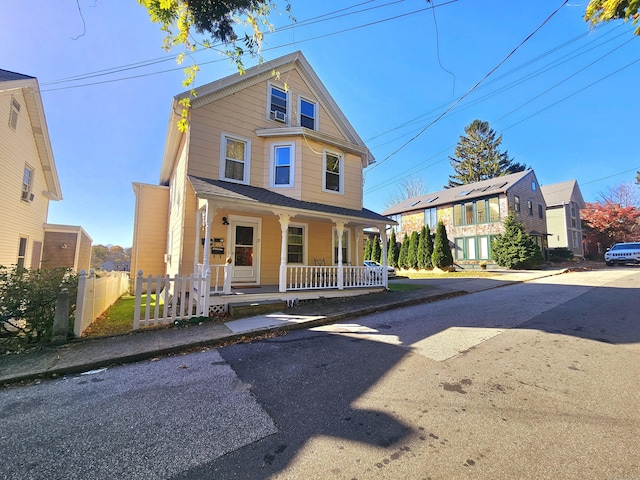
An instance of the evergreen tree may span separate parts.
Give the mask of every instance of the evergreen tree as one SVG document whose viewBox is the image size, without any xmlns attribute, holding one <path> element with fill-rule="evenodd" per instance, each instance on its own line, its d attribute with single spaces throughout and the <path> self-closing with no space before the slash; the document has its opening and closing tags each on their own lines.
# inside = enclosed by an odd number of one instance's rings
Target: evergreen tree
<svg viewBox="0 0 640 480">
<path fill-rule="evenodd" d="M 419 236 L 418 251 L 418 269 L 425 269 L 430 268 L 431 264 L 431 256 L 433 244 L 430 237 L 430 234 L 428 225 L 424 225 L 421 231 Z M 429 246 L 431 246 L 431 251 L 428 250 Z"/>
<path fill-rule="evenodd" d="M 438 268 L 442 268 L 451 267 L 453 264 L 453 258 L 444 224 L 442 221 L 438 221 L 432 255 L 432 266 Z"/>
<path fill-rule="evenodd" d="M 403 241 L 400 249 L 398 261 L 398 266 L 401 268 L 408 268 L 407 265 L 407 257 L 409 245 L 409 239 L 406 233 L 405 233 Z"/>
<path fill-rule="evenodd" d="M 391 234 L 389 241 L 387 256 L 387 262 L 388 266 L 393 266 L 391 267 L 397 268 L 398 264 L 398 257 L 399 251 L 397 246 L 396 239 L 395 231 L 396 230 L 392 229 Z"/>
<path fill-rule="evenodd" d="M 407 253 L 407 263 L 410 268 L 416 269 L 418 266 L 418 250 L 419 236 L 417 231 L 413 231 L 410 236 L 408 252 Z"/>
<path fill-rule="evenodd" d="M 455 173 L 449 176 L 448 188 L 472 183 L 526 170 L 526 165 L 513 162 L 513 159 L 509 158 L 508 153 L 499 151 L 502 140 L 502 135 L 496 136 L 496 132 L 490 128 L 488 122 L 482 121 L 476 119 L 469 125 L 465 129 L 466 136 L 461 136 L 459 141 L 454 150 L 454 157 L 448 157 Z"/>
<path fill-rule="evenodd" d="M 434 247 L 434 242 L 430 230 L 429 226 L 427 224 L 426 229 L 426 236 L 425 240 L 426 246 L 425 251 L 426 268 L 432 268 L 433 266 L 432 259 L 432 255 Z"/>
<path fill-rule="evenodd" d="M 504 224 L 504 233 L 500 235 L 496 235 L 492 241 L 491 245 L 492 251 L 492 257 L 499 266 L 511 269 L 525 269 L 535 267 L 543 262 L 543 257 L 539 247 L 535 243 L 530 235 L 526 233 L 523 223 L 516 221 L 515 213 L 511 212 L 505 219 Z"/>
<path fill-rule="evenodd" d="M 372 247 L 371 260 L 381 263 L 381 246 L 379 237 L 375 236 Z"/>
<path fill-rule="evenodd" d="M 364 260 L 371 260 L 371 254 L 372 248 L 371 243 L 369 238 L 367 238 L 365 244 L 364 252 L 363 257 Z"/>
</svg>

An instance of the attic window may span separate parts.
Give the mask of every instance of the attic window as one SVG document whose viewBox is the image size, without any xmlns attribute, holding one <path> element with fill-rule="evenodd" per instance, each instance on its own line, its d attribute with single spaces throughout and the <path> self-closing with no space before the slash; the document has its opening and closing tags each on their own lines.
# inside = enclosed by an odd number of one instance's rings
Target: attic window
<svg viewBox="0 0 640 480">
<path fill-rule="evenodd" d="M 300 97 L 300 126 L 313 130 L 317 130 L 316 123 L 316 104 L 310 101 Z"/>
<path fill-rule="evenodd" d="M 409 205 L 409 207 L 413 207 L 419 204 L 420 202 L 420 200 L 413 202 Z"/>
<path fill-rule="evenodd" d="M 439 197 L 433 197 L 426 199 L 422 200 L 423 203 L 428 204 L 433 202 Z"/>
<path fill-rule="evenodd" d="M 456 196 L 458 197 L 466 196 L 468 195 L 474 191 L 474 189 L 470 189 L 472 190 L 465 190 L 461 192 Z"/>
<path fill-rule="evenodd" d="M 288 101 L 288 95 L 285 90 L 270 84 L 269 119 L 283 123 L 287 123 Z"/>
<path fill-rule="evenodd" d="M 17 126 L 18 118 L 21 106 L 20 105 L 18 101 L 14 98 L 12 98 L 11 103 L 11 107 L 9 121 L 9 126 L 14 130 L 16 130 Z"/>
</svg>

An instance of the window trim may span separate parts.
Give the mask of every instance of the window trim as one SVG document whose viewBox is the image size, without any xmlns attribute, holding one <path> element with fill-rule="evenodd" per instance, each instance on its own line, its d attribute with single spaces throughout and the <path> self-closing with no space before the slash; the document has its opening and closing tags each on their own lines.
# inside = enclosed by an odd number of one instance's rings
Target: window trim
<svg viewBox="0 0 640 480">
<path fill-rule="evenodd" d="M 346 260 L 343 253 L 342 265 L 348 265 L 351 261 L 351 253 L 352 255 L 351 246 L 351 229 L 345 227 L 343 231 L 343 235 L 346 235 L 346 246 L 343 242 L 343 250 L 346 249 Z M 332 233 L 332 254 L 333 258 L 332 264 L 336 266 L 338 261 L 337 256 L 337 228 L 333 226 Z"/>
<path fill-rule="evenodd" d="M 295 142 L 279 142 L 271 144 L 270 149 L 270 186 L 273 188 L 293 188 L 295 185 Z M 289 181 L 285 184 L 277 184 L 276 181 L 277 177 L 276 172 L 277 165 L 276 164 L 276 150 L 279 148 L 284 148 L 288 146 L 290 150 L 289 165 Z"/>
<path fill-rule="evenodd" d="M 532 200 L 528 200 L 527 203 L 528 214 L 529 216 L 533 216 L 533 204 Z"/>
<path fill-rule="evenodd" d="M 279 124 L 283 124 L 289 126 L 291 123 L 291 119 L 290 92 L 283 86 L 281 86 L 273 82 L 267 82 L 268 87 L 267 90 L 266 115 L 266 118 L 271 121 Z M 281 92 L 285 94 L 285 121 L 281 122 L 277 120 L 271 116 L 271 112 L 275 110 L 272 109 L 272 93 L 273 89 L 279 90 Z"/>
<path fill-rule="evenodd" d="M 292 222 L 287 227 L 287 265 L 307 265 L 307 257 L 308 235 L 308 224 L 304 223 Z M 302 263 L 294 262 L 289 262 L 289 228 L 302 228 Z"/>
<path fill-rule="evenodd" d="M 300 95 L 298 97 L 298 106 L 299 118 L 298 116 L 299 125 L 304 128 L 310 128 L 302 126 L 302 103 L 303 101 L 313 105 L 314 107 L 313 128 L 310 129 L 315 131 L 319 131 L 318 113 L 318 102 L 311 100 L 307 97 Z"/>
<path fill-rule="evenodd" d="M 28 237 L 24 236 L 19 236 L 18 252 L 16 264 L 19 269 L 24 268 L 26 263 L 28 244 Z"/>
<path fill-rule="evenodd" d="M 498 207 L 498 215 L 499 213 L 499 196 L 492 196 L 465 202 L 455 203 L 453 206 L 453 226 L 457 227 L 473 225 L 481 225 L 501 222 L 499 216 L 497 220 L 492 220 L 491 200 L 495 200 Z M 485 207 L 485 222 L 478 222 L 478 213 L 477 204 L 484 201 Z M 473 204 L 473 223 L 467 223 L 467 216 L 466 205 Z M 458 222 L 456 218 L 456 213 L 459 209 L 460 221 Z"/>
<path fill-rule="evenodd" d="M 455 237 L 453 241 L 454 245 L 454 260 L 483 261 L 491 260 L 491 252 L 492 254 L 491 245 L 493 235 L 489 234 L 484 235 L 475 235 Z M 487 238 L 487 254 L 486 258 L 481 258 L 480 238 Z M 468 258 L 468 242 L 472 239 L 475 252 L 475 258 Z M 460 243 L 462 244 L 462 248 L 460 248 Z"/>
<path fill-rule="evenodd" d="M 221 180 L 242 184 L 250 184 L 251 145 L 251 140 L 238 135 L 230 134 L 226 132 L 221 132 L 220 150 L 219 175 Z M 226 145 L 227 139 L 243 142 L 245 144 L 243 180 L 226 177 Z"/>
<path fill-rule="evenodd" d="M 323 149 L 322 177 L 322 191 L 334 194 L 344 195 L 344 155 L 335 151 L 327 149 Z M 338 186 L 338 190 L 327 189 L 327 173 L 335 174 L 332 172 L 328 172 L 327 167 L 327 155 L 335 156 L 339 159 Z"/>
<path fill-rule="evenodd" d="M 430 231 L 435 231 L 438 221 L 438 211 L 437 207 L 428 207 L 430 208 L 425 208 L 423 211 L 423 225 L 424 225 L 429 227 Z M 433 227 L 430 222 L 428 224 L 427 221 L 427 212 L 433 212 L 435 220 Z M 430 213 L 428 217 L 431 217 Z"/>
<path fill-rule="evenodd" d="M 518 195 L 514 195 L 514 210 L 516 213 L 520 213 L 521 211 L 520 201 L 520 197 Z"/>
<path fill-rule="evenodd" d="M 20 103 L 16 100 L 15 96 L 11 96 L 10 109 L 8 124 L 13 131 L 17 130 L 17 126 L 21 107 Z"/>
<path fill-rule="evenodd" d="M 28 203 L 32 203 L 32 197 L 33 185 L 34 181 L 35 169 L 26 163 L 24 167 L 21 189 L 21 200 Z M 25 177 L 27 172 L 29 172 L 29 182 L 25 184 Z"/>
<path fill-rule="evenodd" d="M 538 217 L 541 219 L 545 218 L 544 217 L 544 210 L 542 204 L 538 204 Z"/>
</svg>

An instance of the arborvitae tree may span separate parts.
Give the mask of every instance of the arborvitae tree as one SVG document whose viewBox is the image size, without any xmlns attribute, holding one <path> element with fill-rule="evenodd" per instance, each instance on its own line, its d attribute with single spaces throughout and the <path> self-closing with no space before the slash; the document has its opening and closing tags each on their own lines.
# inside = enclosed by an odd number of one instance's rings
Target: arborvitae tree
<svg viewBox="0 0 640 480">
<path fill-rule="evenodd" d="M 407 257 L 409 246 L 409 239 L 406 233 L 405 233 L 403 241 L 400 249 L 398 261 L 398 266 L 401 268 L 408 268 L 407 265 Z"/>
<path fill-rule="evenodd" d="M 408 252 L 407 253 L 407 261 L 409 268 L 417 269 L 418 265 L 418 250 L 419 236 L 417 231 L 413 231 L 410 236 Z"/>
<path fill-rule="evenodd" d="M 395 230 L 392 229 L 390 238 L 389 240 L 387 256 L 387 262 L 388 266 L 391 266 L 395 268 L 398 266 L 398 258 L 399 250 L 397 246 L 396 239 Z"/>
<path fill-rule="evenodd" d="M 438 221 L 432 255 L 432 266 L 438 268 L 442 268 L 451 267 L 453 264 L 453 258 L 444 224 L 442 221 Z"/>
<path fill-rule="evenodd" d="M 430 236 L 429 228 L 426 224 L 422 229 L 419 236 L 418 251 L 418 269 L 428 269 L 431 265 L 431 254 L 433 252 L 428 250 L 429 242 L 432 248 L 432 240 L 430 243 Z"/>
<path fill-rule="evenodd" d="M 491 245 L 492 253 L 492 257 L 499 266 L 511 269 L 525 269 L 534 267 L 540 264 L 544 261 L 539 247 L 535 243 L 532 237 L 526 233 L 523 223 L 516 221 L 515 213 L 511 212 L 504 220 L 504 233 L 493 238 Z"/>
<path fill-rule="evenodd" d="M 371 256 L 372 248 L 371 243 L 369 238 L 367 238 L 365 244 L 363 258 L 365 260 L 371 260 Z"/>
<path fill-rule="evenodd" d="M 381 246 L 379 237 L 376 236 L 373 242 L 372 248 L 371 259 L 372 260 L 381 263 Z"/>
<path fill-rule="evenodd" d="M 501 152 L 499 147 L 502 141 L 502 135 L 496 137 L 496 132 L 490 128 L 488 122 L 482 121 L 476 119 L 469 125 L 465 129 L 466 136 L 461 136 L 459 141 L 454 150 L 454 157 L 448 157 L 455 173 L 449 176 L 448 188 L 472 183 L 526 170 L 526 165 L 516 163 L 509 157 L 507 152 Z"/>
<path fill-rule="evenodd" d="M 432 268 L 433 266 L 432 259 L 432 255 L 434 247 L 434 242 L 430 230 L 429 226 L 427 224 L 426 229 L 426 237 L 425 241 L 426 245 L 426 253 L 425 251 L 426 259 L 426 268 Z"/>
</svg>

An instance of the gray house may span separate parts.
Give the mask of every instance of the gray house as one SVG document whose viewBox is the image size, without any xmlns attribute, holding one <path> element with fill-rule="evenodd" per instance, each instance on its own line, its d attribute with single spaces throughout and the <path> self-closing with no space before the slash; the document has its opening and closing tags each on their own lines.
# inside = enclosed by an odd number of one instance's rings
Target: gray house
<svg viewBox="0 0 640 480">
<path fill-rule="evenodd" d="M 586 207 L 576 179 L 568 181 L 540 187 L 547 206 L 547 214 L 548 244 L 549 248 L 565 247 L 571 250 L 575 256 L 583 257 L 584 253 L 582 237 L 580 210 Z"/>
</svg>

